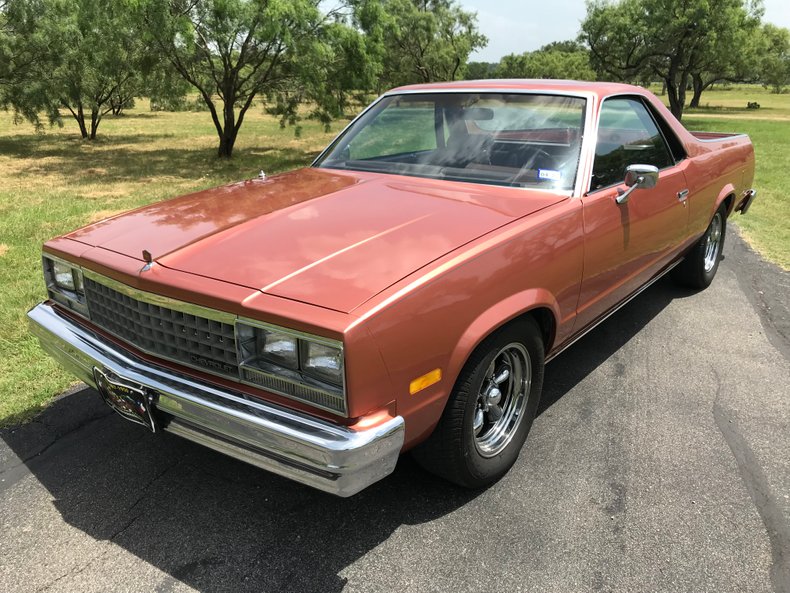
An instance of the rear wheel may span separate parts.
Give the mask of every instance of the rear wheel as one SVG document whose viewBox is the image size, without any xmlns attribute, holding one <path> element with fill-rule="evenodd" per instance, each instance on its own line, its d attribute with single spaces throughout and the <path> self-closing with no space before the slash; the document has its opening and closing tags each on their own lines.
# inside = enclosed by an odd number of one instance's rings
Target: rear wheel
<svg viewBox="0 0 790 593">
<path fill-rule="evenodd" d="M 673 270 L 672 277 L 679 284 L 697 289 L 703 289 L 709 286 L 716 274 L 722 254 L 726 232 L 726 224 L 727 212 L 726 207 L 723 203 L 713 216 L 707 230 L 698 243 L 694 246 L 681 263 Z"/>
<path fill-rule="evenodd" d="M 505 474 L 516 461 L 534 419 L 542 388 L 544 357 L 544 346 L 537 326 L 533 320 L 526 319 L 505 327 L 486 339 L 475 351 L 460 374 L 440 421 L 430 438 L 413 451 L 414 456 L 421 465 L 433 473 L 464 487 L 477 488 L 491 484 Z"/>
</svg>

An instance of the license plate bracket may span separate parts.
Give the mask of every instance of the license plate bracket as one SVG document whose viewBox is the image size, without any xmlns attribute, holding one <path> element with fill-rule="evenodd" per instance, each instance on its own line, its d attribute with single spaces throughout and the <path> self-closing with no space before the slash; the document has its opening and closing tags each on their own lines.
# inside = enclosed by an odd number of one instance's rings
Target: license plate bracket
<svg viewBox="0 0 790 593">
<path fill-rule="evenodd" d="M 152 403 L 153 397 L 144 387 L 107 370 L 94 367 L 93 373 L 98 391 L 104 401 L 115 411 L 127 420 L 143 426 L 152 432 L 158 432 L 158 426 L 153 411 Z"/>
</svg>

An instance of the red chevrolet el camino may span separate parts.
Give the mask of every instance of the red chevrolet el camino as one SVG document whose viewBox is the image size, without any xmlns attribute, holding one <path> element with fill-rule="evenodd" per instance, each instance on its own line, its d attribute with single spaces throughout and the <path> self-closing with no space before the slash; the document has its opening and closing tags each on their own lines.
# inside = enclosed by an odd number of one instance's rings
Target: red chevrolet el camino
<svg viewBox="0 0 790 593">
<path fill-rule="evenodd" d="M 391 474 L 400 454 L 410 449 L 421 465 L 457 484 L 474 488 L 493 483 L 513 465 L 528 435 L 541 394 L 544 364 L 665 273 L 697 290 L 709 286 L 718 268 L 729 214 L 746 213 L 753 200 L 754 152 L 747 135 L 689 133 L 650 92 L 630 85 L 557 81 L 495 80 L 403 87 L 384 94 L 354 120 L 308 168 L 213 189 L 144 207 L 46 242 L 42 259 L 49 299 L 29 311 L 31 326 L 45 350 L 97 391 L 120 415 L 153 431 L 168 431 L 297 481 L 346 497 Z"/>
</svg>

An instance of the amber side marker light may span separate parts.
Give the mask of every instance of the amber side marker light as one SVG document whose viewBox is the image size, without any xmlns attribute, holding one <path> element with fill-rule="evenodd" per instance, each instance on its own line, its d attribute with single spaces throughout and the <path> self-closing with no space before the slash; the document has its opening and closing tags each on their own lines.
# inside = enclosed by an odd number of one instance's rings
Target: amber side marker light
<svg viewBox="0 0 790 593">
<path fill-rule="evenodd" d="M 442 377 L 441 369 L 437 368 L 411 381 L 409 388 L 410 394 L 413 395 L 426 388 L 440 381 Z"/>
</svg>

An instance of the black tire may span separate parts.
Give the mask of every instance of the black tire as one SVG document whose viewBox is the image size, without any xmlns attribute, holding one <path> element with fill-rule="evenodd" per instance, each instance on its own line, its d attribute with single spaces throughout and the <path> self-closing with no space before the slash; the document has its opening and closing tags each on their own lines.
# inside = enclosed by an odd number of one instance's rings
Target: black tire
<svg viewBox="0 0 790 593">
<path fill-rule="evenodd" d="M 504 327 L 490 336 L 477 347 L 460 373 L 438 425 L 428 439 L 413 450 L 413 455 L 419 464 L 429 471 L 463 487 L 480 488 L 490 485 L 502 477 L 516 461 L 535 417 L 542 388 L 544 365 L 544 345 L 537 324 L 529 317 Z M 493 388 L 499 393 L 498 405 L 491 405 Z M 510 364 L 510 376 L 495 383 L 494 379 L 500 379 Z M 528 385 L 524 385 L 527 367 L 530 375 Z M 494 408 L 499 408 L 499 420 L 493 420 L 496 416 Z M 519 365 L 523 366 L 522 377 L 518 375 Z M 510 430 L 499 433 L 497 427 Z M 483 425 L 478 424 L 482 412 Z M 519 392 L 525 395 L 520 400 Z"/>
<path fill-rule="evenodd" d="M 693 246 L 684 259 L 672 272 L 672 277 L 675 282 L 683 286 L 699 290 L 707 288 L 711 283 L 716 274 L 722 256 L 726 233 L 727 207 L 722 204 L 713 217 L 706 231 L 698 242 Z"/>
</svg>

